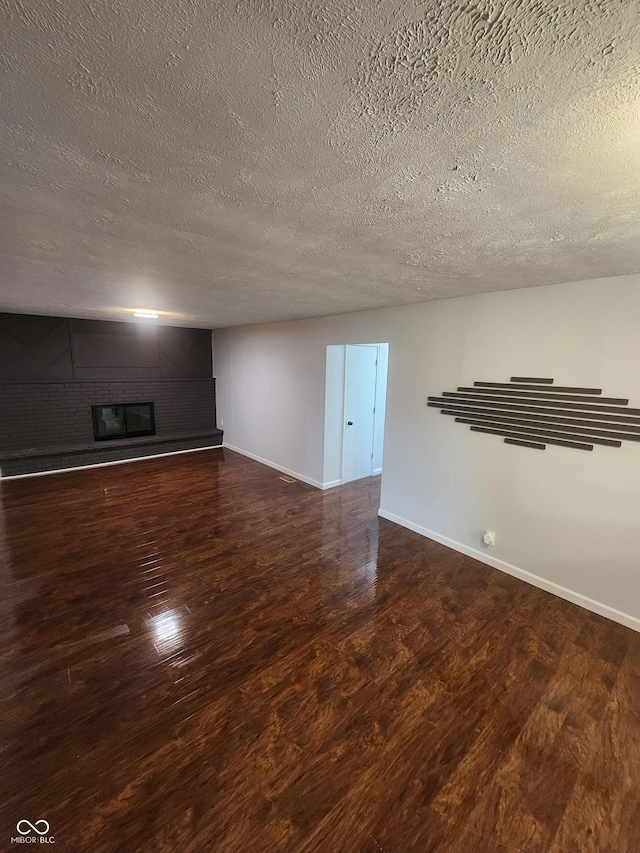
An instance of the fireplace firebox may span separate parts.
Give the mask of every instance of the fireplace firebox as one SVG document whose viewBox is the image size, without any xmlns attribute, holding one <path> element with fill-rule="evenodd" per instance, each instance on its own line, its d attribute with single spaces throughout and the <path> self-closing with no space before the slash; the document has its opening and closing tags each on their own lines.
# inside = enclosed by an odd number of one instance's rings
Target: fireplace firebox
<svg viewBox="0 0 640 853">
<path fill-rule="evenodd" d="M 153 402 L 138 402 L 134 403 L 126 403 L 95 405 L 91 406 L 92 412 L 94 435 L 96 441 L 128 438 L 138 436 L 152 435 L 156 433 L 155 427 L 154 406 Z"/>
</svg>

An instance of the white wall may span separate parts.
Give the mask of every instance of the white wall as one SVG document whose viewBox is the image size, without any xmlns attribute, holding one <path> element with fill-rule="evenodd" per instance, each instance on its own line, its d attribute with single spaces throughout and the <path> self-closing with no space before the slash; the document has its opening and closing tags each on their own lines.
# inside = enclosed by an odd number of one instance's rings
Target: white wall
<svg viewBox="0 0 640 853">
<path fill-rule="evenodd" d="M 381 514 L 640 629 L 640 616 L 640 443 L 625 442 L 621 449 L 597 447 L 591 453 L 550 446 L 543 452 L 505 445 L 499 437 L 474 433 L 425 405 L 427 396 L 480 380 L 507 381 L 511 375 L 550 376 L 559 384 L 603 387 L 605 395 L 629 397 L 631 406 L 640 407 L 640 275 L 519 290 L 339 316 L 217 331 L 214 335 L 219 417 L 224 418 L 225 442 L 315 485 L 323 485 L 326 345 L 390 341 Z M 483 529 L 496 531 L 496 547 L 483 551 L 480 542 Z"/>
<path fill-rule="evenodd" d="M 324 487 L 331 487 L 341 483 L 342 471 L 342 450 L 344 431 L 344 389 L 346 354 L 346 345 L 331 345 L 326 347 L 325 407 L 324 420 L 324 449 L 323 482 Z"/>
<path fill-rule="evenodd" d="M 383 452 L 384 430 L 386 411 L 386 392 L 388 368 L 388 355 L 389 345 L 381 342 L 378 346 L 378 365 L 376 385 L 376 408 L 374 428 L 373 453 L 373 468 L 374 474 L 381 473 L 383 464 Z"/>
</svg>

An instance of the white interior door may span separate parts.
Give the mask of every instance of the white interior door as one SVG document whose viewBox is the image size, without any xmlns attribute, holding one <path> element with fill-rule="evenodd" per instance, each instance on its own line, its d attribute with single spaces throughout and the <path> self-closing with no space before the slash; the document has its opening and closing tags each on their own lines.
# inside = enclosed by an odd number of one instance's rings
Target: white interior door
<svg viewBox="0 0 640 853">
<path fill-rule="evenodd" d="M 370 476 L 372 471 L 374 432 L 374 414 L 376 398 L 377 346 L 355 345 L 346 345 L 345 378 L 344 430 L 342 464 L 342 483 Z"/>
</svg>

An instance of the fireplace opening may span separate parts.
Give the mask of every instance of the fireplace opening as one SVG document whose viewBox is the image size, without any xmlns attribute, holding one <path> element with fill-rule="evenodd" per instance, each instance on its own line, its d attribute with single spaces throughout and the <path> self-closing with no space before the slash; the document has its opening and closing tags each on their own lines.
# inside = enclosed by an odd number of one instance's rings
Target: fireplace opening
<svg viewBox="0 0 640 853">
<path fill-rule="evenodd" d="M 103 405 L 92 405 L 92 413 L 95 441 L 118 439 L 155 434 L 154 404 L 150 402 L 138 402 Z"/>
</svg>

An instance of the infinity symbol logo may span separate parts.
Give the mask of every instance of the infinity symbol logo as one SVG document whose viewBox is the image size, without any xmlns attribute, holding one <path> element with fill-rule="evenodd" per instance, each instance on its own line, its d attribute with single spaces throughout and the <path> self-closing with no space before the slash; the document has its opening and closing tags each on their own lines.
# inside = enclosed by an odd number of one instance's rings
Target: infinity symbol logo
<svg viewBox="0 0 640 853">
<path fill-rule="evenodd" d="M 49 823 L 43 819 L 36 821 L 34 825 L 28 821 L 23 819 L 18 822 L 16 826 L 17 831 L 22 835 L 26 835 L 31 832 L 35 832 L 39 835 L 46 835 L 49 831 Z M 38 826 L 44 826 L 44 829 L 39 829 Z M 26 825 L 26 829 L 22 828 Z"/>
</svg>

